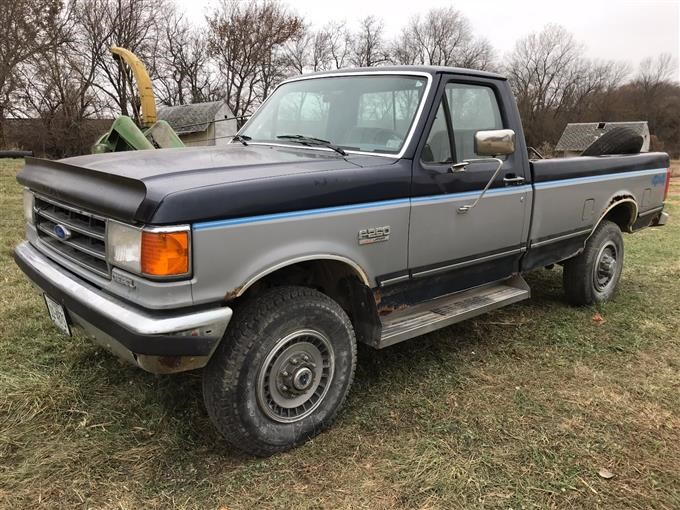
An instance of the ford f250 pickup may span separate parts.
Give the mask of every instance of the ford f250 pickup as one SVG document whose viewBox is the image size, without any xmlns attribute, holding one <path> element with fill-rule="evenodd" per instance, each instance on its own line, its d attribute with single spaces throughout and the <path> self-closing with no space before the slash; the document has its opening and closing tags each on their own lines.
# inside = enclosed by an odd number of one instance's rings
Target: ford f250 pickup
<svg viewBox="0 0 680 510">
<path fill-rule="evenodd" d="M 622 234 L 668 221 L 663 209 L 670 178 L 668 155 L 655 153 L 530 160 L 519 116 L 508 82 L 497 74 L 462 69 L 430 67 L 390 67 L 304 75 L 280 84 L 227 146 L 138 151 L 83 156 L 56 161 L 28 158 L 17 180 L 24 186 L 27 240 L 15 248 L 15 261 L 43 294 L 50 317 L 65 334 L 77 325 L 112 352 L 150 372 L 169 373 L 202 368 L 204 401 L 212 421 L 232 446 L 257 455 L 268 455 L 300 444 L 332 424 L 352 384 L 359 341 L 379 349 L 530 297 L 522 273 L 561 263 L 566 298 L 575 305 L 594 305 L 611 298 L 621 275 L 624 252 Z"/>
</svg>

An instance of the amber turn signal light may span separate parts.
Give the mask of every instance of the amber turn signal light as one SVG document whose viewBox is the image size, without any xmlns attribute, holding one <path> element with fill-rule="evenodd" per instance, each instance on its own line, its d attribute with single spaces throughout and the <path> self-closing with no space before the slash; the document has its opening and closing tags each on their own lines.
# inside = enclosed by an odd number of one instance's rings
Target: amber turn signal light
<svg viewBox="0 0 680 510">
<path fill-rule="evenodd" d="M 175 276 L 189 273 L 189 232 L 185 231 L 175 232 L 163 232 L 143 231 L 141 246 L 141 272 L 148 275 L 159 276 Z"/>
</svg>

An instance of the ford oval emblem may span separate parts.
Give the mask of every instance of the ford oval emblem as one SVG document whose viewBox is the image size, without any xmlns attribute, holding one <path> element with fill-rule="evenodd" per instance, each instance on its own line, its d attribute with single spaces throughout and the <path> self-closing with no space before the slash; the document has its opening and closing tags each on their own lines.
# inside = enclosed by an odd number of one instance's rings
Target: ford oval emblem
<svg viewBox="0 0 680 510">
<path fill-rule="evenodd" d="M 60 224 L 56 224 L 53 229 L 53 231 L 56 236 L 57 237 L 62 240 L 66 240 L 70 239 L 72 235 L 69 229 L 64 226 Z"/>
</svg>

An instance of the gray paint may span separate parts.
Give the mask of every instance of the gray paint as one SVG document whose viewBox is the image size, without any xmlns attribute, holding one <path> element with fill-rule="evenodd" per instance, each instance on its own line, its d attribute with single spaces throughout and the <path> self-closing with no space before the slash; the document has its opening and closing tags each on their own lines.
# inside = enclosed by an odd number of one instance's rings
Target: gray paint
<svg viewBox="0 0 680 510">
<path fill-rule="evenodd" d="M 413 268 L 471 256 L 518 245 L 526 239 L 526 227 L 531 204 L 528 199 L 531 194 L 531 186 L 522 186 L 489 190 L 474 209 L 465 214 L 458 213 L 458 208 L 472 203 L 479 195 L 479 191 L 433 197 L 413 198 L 409 253 L 409 266 Z"/>
<path fill-rule="evenodd" d="M 371 287 L 376 285 L 376 276 L 405 269 L 407 265 L 409 210 L 408 200 L 402 200 L 390 205 L 378 205 L 342 212 L 319 213 L 313 215 L 252 222 L 204 229 L 195 229 L 193 233 L 195 279 L 193 294 L 196 303 L 208 302 L 223 298 L 225 294 L 240 290 L 243 285 L 271 269 L 302 258 L 339 258 L 351 261 L 362 269 L 367 276 Z M 362 245 L 358 244 L 358 232 L 366 228 L 390 225 L 390 241 Z"/>
<path fill-rule="evenodd" d="M 640 213 L 661 205 L 663 201 L 664 184 L 653 176 L 666 175 L 666 168 L 662 169 L 615 174 L 582 179 L 568 179 L 537 184 L 534 196 L 534 212 L 530 239 L 533 244 L 544 238 L 572 231 L 593 228 L 602 215 L 615 200 L 630 196 L 638 205 Z M 646 189 L 650 189 L 649 206 L 644 208 L 640 206 Z M 591 215 L 582 213 L 589 208 L 593 211 Z M 652 181 L 656 181 L 656 186 L 652 186 Z"/>
</svg>

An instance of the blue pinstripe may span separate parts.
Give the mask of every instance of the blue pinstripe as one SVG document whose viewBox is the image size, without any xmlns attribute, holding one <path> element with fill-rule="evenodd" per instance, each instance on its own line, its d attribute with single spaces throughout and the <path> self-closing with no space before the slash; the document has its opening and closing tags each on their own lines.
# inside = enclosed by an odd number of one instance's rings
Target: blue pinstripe
<svg viewBox="0 0 680 510">
<path fill-rule="evenodd" d="M 435 202 L 445 200 L 454 200 L 469 197 L 476 197 L 480 190 L 464 192 L 410 198 L 405 198 L 329 207 L 302 210 L 228 219 L 217 220 L 195 223 L 192 228 L 196 231 L 225 226 L 229 226 L 283 219 L 309 216 L 373 208 L 387 207 L 412 203 L 416 204 L 428 202 Z M 666 168 L 629 172 L 551 181 L 537 183 L 533 185 L 538 190 L 571 185 L 628 177 L 651 176 L 666 172 Z M 532 185 L 527 185 L 504 188 L 495 188 L 487 191 L 486 195 L 495 195 L 510 194 L 531 191 Z"/>
</svg>

